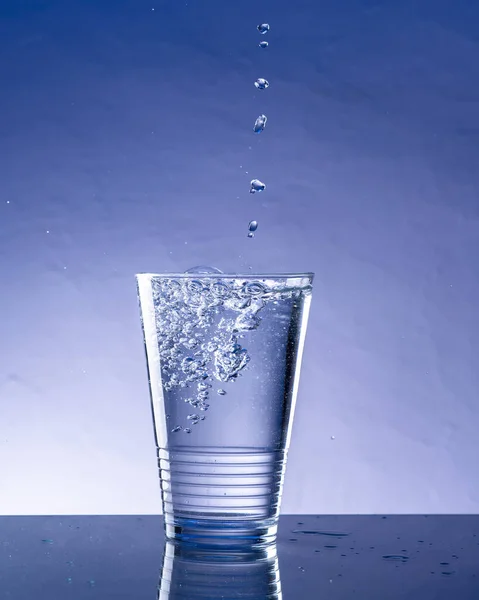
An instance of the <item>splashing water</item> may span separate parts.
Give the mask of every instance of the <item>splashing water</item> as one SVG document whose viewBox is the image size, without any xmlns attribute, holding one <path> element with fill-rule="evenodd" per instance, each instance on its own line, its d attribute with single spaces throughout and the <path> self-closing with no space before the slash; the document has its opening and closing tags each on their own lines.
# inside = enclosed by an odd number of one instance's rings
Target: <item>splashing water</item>
<svg viewBox="0 0 479 600">
<path fill-rule="evenodd" d="M 257 89 L 262 90 L 266 89 L 269 87 L 269 83 L 266 79 L 262 78 L 258 78 L 254 83 L 254 85 Z"/>
<path fill-rule="evenodd" d="M 254 133 L 258 134 L 262 132 L 265 128 L 267 120 L 267 116 L 263 114 L 258 117 L 255 122 L 254 125 L 253 129 Z"/>
<path fill-rule="evenodd" d="M 253 179 L 250 183 L 250 193 L 254 194 L 255 193 L 264 191 L 264 190 L 266 186 L 264 183 L 257 179 Z"/>
<path fill-rule="evenodd" d="M 185 271 L 186 274 L 222 274 L 222 271 L 218 268 L 200 265 L 200 266 L 193 267 Z"/>
<path fill-rule="evenodd" d="M 226 384 L 234 382 L 248 366 L 251 360 L 247 345 L 247 336 L 261 325 L 261 315 L 265 306 L 283 300 L 291 301 L 305 293 L 310 293 L 311 286 L 288 288 L 282 283 L 263 281 L 244 281 L 240 277 L 233 279 L 222 279 L 200 276 L 196 278 L 164 278 L 154 283 L 153 294 L 163 388 L 166 393 L 175 393 L 194 409 L 186 418 L 189 426 L 174 425 L 170 432 L 193 433 L 191 428 L 206 418 L 198 413 L 207 411 L 214 380 Z M 226 390 L 222 387 L 216 391 L 219 396 L 226 396 Z"/>
</svg>

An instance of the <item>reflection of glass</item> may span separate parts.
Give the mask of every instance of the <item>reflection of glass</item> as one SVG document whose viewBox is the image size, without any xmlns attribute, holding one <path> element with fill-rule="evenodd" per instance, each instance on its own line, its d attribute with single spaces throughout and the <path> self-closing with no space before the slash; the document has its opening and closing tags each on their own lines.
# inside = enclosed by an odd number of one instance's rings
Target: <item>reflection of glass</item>
<svg viewBox="0 0 479 600">
<path fill-rule="evenodd" d="M 203 544 L 218 544 L 232 546 L 268 543 L 275 539 L 283 481 L 299 378 L 300 365 L 311 295 L 312 274 L 256 275 L 229 275 L 213 273 L 174 275 L 138 274 L 137 279 L 157 443 L 166 531 L 167 537 Z"/>
<path fill-rule="evenodd" d="M 251 600 L 281 600 L 282 596 L 276 548 L 274 544 L 261 549 L 248 549 L 233 551 L 222 549 L 217 552 L 210 550 L 202 550 L 182 543 L 167 541 L 165 547 L 161 580 L 159 586 L 158 600 L 208 600 L 240 598 Z"/>
</svg>

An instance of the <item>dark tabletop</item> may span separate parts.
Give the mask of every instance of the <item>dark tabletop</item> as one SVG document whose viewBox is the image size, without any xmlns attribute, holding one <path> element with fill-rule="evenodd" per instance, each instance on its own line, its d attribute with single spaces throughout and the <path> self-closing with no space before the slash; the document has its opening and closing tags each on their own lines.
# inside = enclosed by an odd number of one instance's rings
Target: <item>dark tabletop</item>
<svg viewBox="0 0 479 600">
<path fill-rule="evenodd" d="M 284 600 L 308 598 L 328 599 L 408 600 L 479 600 L 479 516 L 307 516 L 281 516 L 277 548 L 282 591 Z M 156 600 L 163 573 L 163 598 L 266 598 L 261 569 L 248 576 L 249 587 L 231 572 L 243 565 L 215 564 L 213 572 L 207 563 L 196 570 L 194 564 L 175 559 L 175 582 L 171 584 L 172 563 L 165 567 L 162 518 L 157 516 L 67 516 L 61 517 L 0 517 L 0 599 L 39 600 L 46 598 L 54 600 L 113 599 Z M 205 582 L 214 577 L 213 593 L 199 583 L 199 573 Z M 267 567 L 263 577 L 269 577 Z M 256 596 L 252 587 L 257 586 Z"/>
</svg>

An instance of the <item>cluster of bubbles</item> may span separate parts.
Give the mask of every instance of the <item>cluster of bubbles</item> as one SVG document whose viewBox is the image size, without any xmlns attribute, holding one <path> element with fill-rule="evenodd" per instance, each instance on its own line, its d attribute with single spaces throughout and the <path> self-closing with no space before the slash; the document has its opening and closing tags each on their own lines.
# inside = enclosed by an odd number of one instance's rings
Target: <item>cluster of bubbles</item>
<svg viewBox="0 0 479 600">
<path fill-rule="evenodd" d="M 274 282 L 244 281 L 240 279 L 202 278 L 200 274 L 197 279 L 185 278 L 163 278 L 153 283 L 153 297 L 163 383 L 165 393 L 184 388 L 187 394 L 185 401 L 194 409 L 187 417 L 189 427 L 175 426 L 171 432 L 191 433 L 191 427 L 204 420 L 211 396 L 215 382 L 232 383 L 240 376 L 250 361 L 248 350 L 241 345 L 240 340 L 247 332 L 257 329 L 261 321 L 261 311 L 268 303 L 298 297 L 305 292 L 306 288 L 289 288 Z M 218 388 L 216 394 L 223 397 L 228 393 L 224 388 Z"/>
<path fill-rule="evenodd" d="M 262 114 L 256 118 L 253 129 L 255 134 L 259 134 L 264 131 L 267 121 L 266 115 Z M 263 191 L 266 187 L 264 183 L 257 179 L 253 179 L 250 183 L 250 193 L 255 193 Z M 253 85 L 259 90 L 266 90 L 269 86 L 269 82 L 264 78 L 257 78 Z M 264 35 L 269 32 L 271 26 L 267 23 L 261 23 L 256 27 L 260 34 Z M 249 228 L 248 235 L 249 238 L 254 237 L 254 231 L 256 231 L 258 225 L 256 221 L 252 221 Z M 263 49 L 268 47 L 268 41 L 261 41 L 258 46 Z M 257 225 L 251 230 L 251 224 L 254 223 Z"/>
</svg>

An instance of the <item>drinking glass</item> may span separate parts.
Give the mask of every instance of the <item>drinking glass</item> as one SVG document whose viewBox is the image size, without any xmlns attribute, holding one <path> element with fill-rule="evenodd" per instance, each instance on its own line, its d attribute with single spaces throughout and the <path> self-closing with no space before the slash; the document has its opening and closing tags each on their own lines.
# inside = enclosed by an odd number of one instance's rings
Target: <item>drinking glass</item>
<svg viewBox="0 0 479 600">
<path fill-rule="evenodd" d="M 206 545 L 238 546 L 243 544 L 260 545 L 275 541 L 288 450 L 299 381 L 300 366 L 311 298 L 313 274 L 262 274 L 187 273 L 183 274 L 140 274 L 136 276 L 145 346 L 161 485 L 166 537 Z"/>
</svg>

